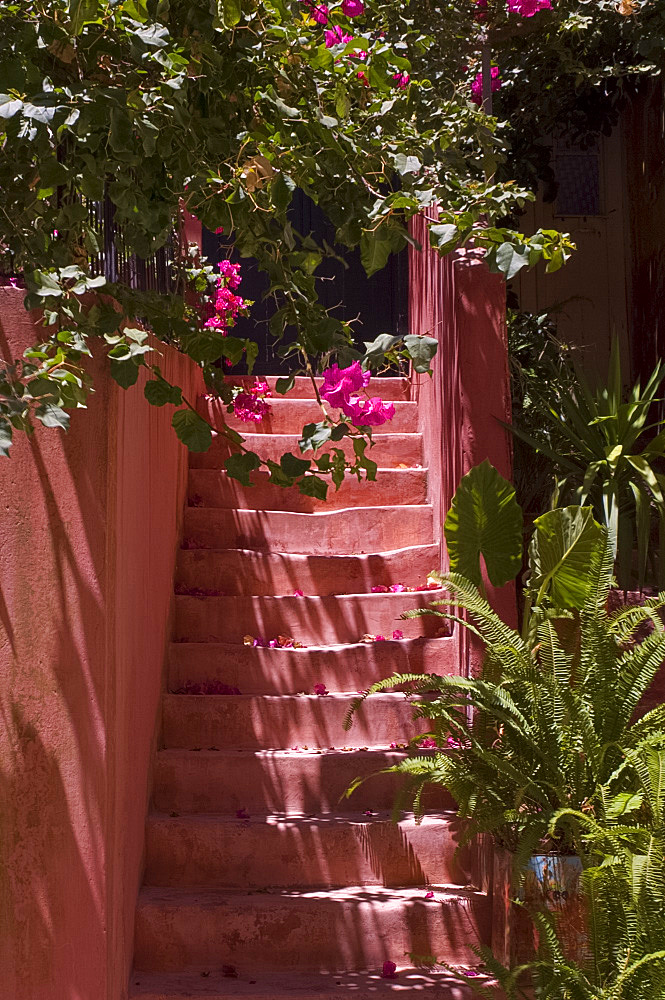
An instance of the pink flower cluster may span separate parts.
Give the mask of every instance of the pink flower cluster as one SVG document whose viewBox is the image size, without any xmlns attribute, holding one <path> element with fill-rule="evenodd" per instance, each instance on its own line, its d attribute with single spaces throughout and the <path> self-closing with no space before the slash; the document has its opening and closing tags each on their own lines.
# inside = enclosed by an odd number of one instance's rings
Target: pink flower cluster
<svg viewBox="0 0 665 1000">
<path fill-rule="evenodd" d="M 219 263 L 220 274 L 217 280 L 217 290 L 214 305 L 214 313 L 204 322 L 204 328 L 221 330 L 225 337 L 228 329 L 234 325 L 239 314 L 245 314 L 248 305 L 243 298 L 235 293 L 241 282 L 240 271 L 240 264 L 234 264 L 228 260 L 224 260 Z"/>
<path fill-rule="evenodd" d="M 271 412 L 271 408 L 265 397 L 270 396 L 271 392 L 267 382 L 258 380 L 255 384 L 246 391 L 239 391 L 233 401 L 233 412 L 241 421 L 259 423 Z"/>
<path fill-rule="evenodd" d="M 395 413 L 394 403 L 385 404 L 379 397 L 362 399 L 357 393 L 368 386 L 370 379 L 370 372 L 363 371 L 359 361 L 356 361 L 346 368 L 342 369 L 335 363 L 323 373 L 323 384 L 320 395 L 334 407 L 340 410 L 355 426 L 379 426 L 392 419 Z"/>
<path fill-rule="evenodd" d="M 345 44 L 353 40 L 353 36 L 343 31 L 343 29 L 339 26 L 335 26 L 331 29 L 326 30 L 324 34 L 326 47 L 329 48 L 339 44 Z"/>
<path fill-rule="evenodd" d="M 471 83 L 471 91 L 472 95 L 471 100 L 478 105 L 482 105 L 483 95 L 483 77 L 482 72 L 479 72 Z M 500 76 L 500 72 L 498 67 L 494 66 L 491 69 L 491 82 L 490 86 L 491 92 L 496 92 L 501 88 L 502 82 Z"/>
<path fill-rule="evenodd" d="M 406 89 L 410 81 L 410 77 L 409 74 L 403 73 L 397 73 L 393 74 L 393 80 L 395 81 L 395 85 L 400 89 Z"/>
<path fill-rule="evenodd" d="M 543 10 L 552 10 L 552 0 L 507 0 L 508 10 L 512 13 L 517 13 L 524 18 L 531 18 L 537 13 Z"/>
<path fill-rule="evenodd" d="M 402 593 L 407 592 L 412 593 L 440 589 L 440 584 L 431 578 L 423 587 L 411 587 L 400 583 L 388 586 L 384 585 L 376 585 L 371 588 L 371 593 Z"/>
<path fill-rule="evenodd" d="M 268 640 L 262 637 L 254 637 L 247 634 L 244 638 L 244 645 L 251 646 L 255 648 L 290 648 L 295 649 L 302 648 L 306 648 L 303 644 L 295 640 L 289 636 L 278 636 L 276 639 Z"/>
</svg>

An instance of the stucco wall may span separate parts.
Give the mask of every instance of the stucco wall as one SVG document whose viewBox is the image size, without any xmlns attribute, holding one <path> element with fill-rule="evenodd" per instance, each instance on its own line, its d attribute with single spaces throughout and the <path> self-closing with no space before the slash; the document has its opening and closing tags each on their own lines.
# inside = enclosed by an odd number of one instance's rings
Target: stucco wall
<svg viewBox="0 0 665 1000">
<path fill-rule="evenodd" d="M 100 365 L 88 409 L 73 414 L 69 433 L 39 428 L 30 440 L 18 433 L 10 459 L 0 459 L 0 992 L 4 1000 L 118 1000 L 123 997 L 132 956 L 133 916 L 142 869 L 143 835 L 149 785 L 149 766 L 158 724 L 158 709 L 171 602 L 173 571 L 186 481 L 187 455 L 169 426 L 173 407 L 151 408 L 143 398 L 142 381 L 126 393 L 111 382 Z M 36 338 L 30 319 L 23 309 L 21 291 L 0 287 L 0 357 L 17 357 Z M 201 388 L 199 372 L 187 359 L 160 345 L 164 377 L 182 386 L 192 402 Z"/>
</svg>

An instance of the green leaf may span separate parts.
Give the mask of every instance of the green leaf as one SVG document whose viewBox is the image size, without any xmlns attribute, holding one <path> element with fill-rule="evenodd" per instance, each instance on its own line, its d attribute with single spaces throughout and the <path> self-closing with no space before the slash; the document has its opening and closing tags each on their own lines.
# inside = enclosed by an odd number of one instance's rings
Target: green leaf
<svg viewBox="0 0 665 1000">
<path fill-rule="evenodd" d="M 144 387 L 144 393 L 145 397 L 151 405 L 158 406 L 162 406 L 166 404 L 180 405 L 182 402 L 182 392 L 180 388 L 172 385 L 163 379 L 149 380 Z"/>
<path fill-rule="evenodd" d="M 489 579 L 493 585 L 500 586 L 515 578 L 521 567 L 523 546 L 523 521 L 522 512 L 515 498 L 515 489 L 486 459 L 462 478 L 445 521 L 444 530 L 449 555 L 451 571 L 464 575 L 478 587 L 482 582 L 480 556 L 483 556 Z"/>
<path fill-rule="evenodd" d="M 442 253 L 448 253 L 457 245 L 459 234 L 458 227 L 453 224 L 437 224 L 430 227 L 429 231 L 430 245 Z"/>
<path fill-rule="evenodd" d="M 494 255 L 494 261 L 498 270 L 505 275 L 506 280 L 510 280 L 525 266 L 529 265 L 529 260 L 528 251 L 523 248 L 516 248 L 511 243 L 504 242 L 497 249 Z"/>
<path fill-rule="evenodd" d="M 391 253 L 392 247 L 391 240 L 385 226 L 381 226 L 376 230 L 363 232 L 360 243 L 361 262 L 369 278 L 384 267 Z"/>
<path fill-rule="evenodd" d="M 110 366 L 110 373 L 113 378 L 122 388 L 126 389 L 135 384 L 138 378 L 139 365 L 128 354 L 128 360 L 123 360 L 111 359 Z"/>
<path fill-rule="evenodd" d="M 69 15 L 73 34 L 77 35 L 81 33 L 84 24 L 97 21 L 99 14 L 99 0 L 69 0 Z"/>
<path fill-rule="evenodd" d="M 295 375 L 290 375 L 288 376 L 278 378 L 275 385 L 275 391 L 279 394 L 285 394 L 293 388 L 295 384 Z"/>
<path fill-rule="evenodd" d="M 251 486 L 250 473 L 261 467 L 261 461 L 258 455 L 252 452 L 233 454 L 226 459 L 225 464 L 225 468 L 229 476 L 239 481 L 242 485 Z"/>
<path fill-rule="evenodd" d="M 0 417 L 0 456 L 5 457 L 9 457 L 12 440 L 13 431 L 11 423 L 3 417 Z"/>
<path fill-rule="evenodd" d="M 549 511 L 534 521 L 535 532 L 529 550 L 531 572 L 530 587 L 537 595 L 535 603 L 539 604 L 548 592 L 553 604 L 559 609 L 583 608 L 590 584 L 589 574 L 594 555 L 603 541 L 603 528 L 594 520 L 592 507 L 570 506 Z"/>
<path fill-rule="evenodd" d="M 316 450 L 324 445 L 331 438 L 332 430 L 328 424 L 322 422 L 320 423 L 310 423 L 304 427 L 302 436 L 299 442 L 299 446 L 302 453 L 308 450 Z"/>
<path fill-rule="evenodd" d="M 69 429 L 70 417 L 68 413 L 60 407 L 52 403 L 43 403 L 36 408 L 35 413 L 36 418 L 40 420 L 43 425 L 50 428 L 60 427 L 65 431 Z"/>
<path fill-rule="evenodd" d="M 311 461 L 300 459 L 289 453 L 281 455 L 280 465 L 285 475 L 293 479 L 301 477 L 310 469 Z"/>
<path fill-rule="evenodd" d="M 438 348 L 438 341 L 431 337 L 423 335 L 408 335 L 404 337 L 404 344 L 412 360 L 415 371 L 419 373 L 426 373 L 430 371 L 431 367 L 431 361 L 435 354 Z"/>
<path fill-rule="evenodd" d="M 221 0 L 221 10 L 220 15 L 225 25 L 232 27 L 240 22 L 242 11 L 240 0 Z"/>
<path fill-rule="evenodd" d="M 211 428 L 199 414 L 188 407 L 177 411 L 173 414 L 171 423 L 180 441 L 192 452 L 204 452 L 208 450 L 212 442 L 212 435 Z"/>
<path fill-rule="evenodd" d="M 328 485 L 325 481 L 314 475 L 306 475 L 300 481 L 298 485 L 300 493 L 321 500 L 325 500 L 327 496 Z"/>
<path fill-rule="evenodd" d="M 0 118 L 7 119 L 13 117 L 23 106 L 23 102 L 19 99 L 14 98 L 9 95 L 4 94 L 0 94 Z"/>
<path fill-rule="evenodd" d="M 271 185 L 271 199 L 278 212 L 285 212 L 291 203 L 292 197 L 296 186 L 293 180 L 282 172 L 278 172 Z"/>
</svg>

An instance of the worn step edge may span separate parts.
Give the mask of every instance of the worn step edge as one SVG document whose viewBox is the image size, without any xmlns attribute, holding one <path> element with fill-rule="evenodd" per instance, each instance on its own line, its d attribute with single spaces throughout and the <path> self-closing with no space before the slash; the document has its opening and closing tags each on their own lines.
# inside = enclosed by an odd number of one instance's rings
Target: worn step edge
<svg viewBox="0 0 665 1000">
<path fill-rule="evenodd" d="M 439 546 L 434 543 L 359 555 L 314 555 L 286 553 L 277 551 L 261 552 L 253 549 L 235 548 L 180 550 L 176 568 L 176 594 L 206 590 L 215 590 L 228 596 L 290 596 L 296 589 L 321 597 L 337 595 L 343 585 L 345 595 L 371 593 L 372 587 L 393 585 L 422 586 L 430 572 L 438 568 Z"/>
<path fill-rule="evenodd" d="M 315 683 L 324 683 L 329 690 L 352 690 L 365 689 L 377 681 L 394 673 L 429 673 L 450 674 L 460 672 L 458 640 L 453 636 L 445 638 L 346 644 L 323 647 L 311 646 L 304 649 L 273 649 L 221 643 L 171 643 L 169 649 L 169 691 L 175 692 L 192 683 L 220 682 L 241 690 L 243 694 L 291 694 L 312 689 Z"/>
</svg>

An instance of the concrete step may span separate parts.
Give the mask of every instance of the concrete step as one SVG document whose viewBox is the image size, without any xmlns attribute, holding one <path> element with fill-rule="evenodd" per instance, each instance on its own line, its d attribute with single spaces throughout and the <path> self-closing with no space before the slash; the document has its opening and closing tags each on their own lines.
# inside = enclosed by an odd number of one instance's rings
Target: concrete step
<svg viewBox="0 0 665 1000">
<path fill-rule="evenodd" d="M 435 899 L 425 900 L 422 889 L 387 889 L 379 887 L 351 887 L 329 891 L 280 891 L 262 894 L 230 891 L 144 888 L 138 902 L 135 933 L 135 971 L 171 972 L 213 969 L 221 971 L 222 965 L 254 970 L 312 971 L 367 970 L 380 968 L 386 959 L 404 959 L 405 954 L 431 955 L 451 963 L 477 963 L 471 947 L 480 940 L 488 940 L 490 910 L 487 896 L 475 891 L 445 886 L 435 889 Z"/>
<path fill-rule="evenodd" d="M 429 545 L 434 538 L 432 508 L 429 504 L 413 505 L 356 507 L 351 509 L 322 509 L 313 513 L 260 510 L 228 510 L 189 506 L 184 511 L 183 544 L 188 548 L 211 548 L 215 549 L 238 548 L 268 552 L 289 553 L 327 556 L 331 555 L 377 553 L 409 546 Z"/>
<path fill-rule="evenodd" d="M 299 458 L 310 460 L 334 449 L 342 449 L 348 461 L 354 459 L 353 441 L 347 437 L 339 442 L 326 445 L 314 452 L 301 453 L 298 442 L 301 434 L 273 434 L 241 432 L 244 439 L 243 447 L 258 454 L 265 461 L 279 462 L 283 454 L 290 453 Z M 415 468 L 422 466 L 422 437 L 419 433 L 408 434 L 382 433 L 374 435 L 372 447 L 368 447 L 366 453 L 369 458 L 383 468 L 395 468 L 402 467 Z M 207 453 L 190 453 L 190 468 L 221 469 L 227 457 L 236 449 L 224 435 L 216 435 Z"/>
<path fill-rule="evenodd" d="M 424 719 L 413 720 L 413 707 L 402 693 L 377 694 L 368 699 L 355 714 L 352 729 L 346 734 L 342 723 L 357 693 L 323 695 L 309 694 L 291 695 L 195 695 L 167 694 L 163 696 L 163 742 L 165 747 L 187 749 L 198 747 L 225 749 L 288 749 L 294 745 L 327 746 L 344 744 L 348 738 L 356 743 L 389 746 L 391 742 L 407 741 L 432 728 Z"/>
<path fill-rule="evenodd" d="M 315 399 L 296 399 L 287 397 L 271 396 L 268 401 L 271 409 L 261 422 L 256 424 L 246 422 L 227 412 L 226 407 L 219 399 L 201 400 L 197 407 L 202 416 L 218 430 L 225 424 L 241 433 L 250 432 L 256 434 L 296 434 L 300 436 L 305 425 L 312 423 L 319 423 L 323 418 L 322 411 Z M 391 421 L 383 427 L 393 433 L 414 433 L 418 431 L 417 402 L 399 400 L 394 402 L 395 414 Z M 339 411 L 330 409 L 330 415 L 336 420 L 339 416 Z"/>
<path fill-rule="evenodd" d="M 364 392 L 369 396 L 378 396 L 385 400 L 409 400 L 410 382 L 409 378 L 389 377 L 373 377 Z M 311 379 L 306 376 L 297 376 L 294 381 L 294 386 L 289 392 L 283 395 L 277 393 L 275 387 L 280 376 L 267 376 L 261 379 L 268 383 L 274 397 L 286 399 L 315 399 L 315 394 Z M 243 383 L 255 385 L 255 376 L 234 376 L 229 380 L 236 384 Z M 317 385 L 321 387 L 323 380 L 320 376 L 316 380 Z"/>
<path fill-rule="evenodd" d="M 464 885 L 479 885 L 474 866 L 474 849 L 465 847 L 455 855 L 462 828 L 454 813 L 427 815 L 418 825 L 411 814 L 394 823 L 388 811 L 368 817 L 361 814 L 307 817 L 253 816 L 248 819 L 207 814 L 172 817 L 161 814 L 150 814 L 146 827 L 146 886 L 233 888 L 340 888 L 348 885 L 421 886 L 445 883 Z"/>
<path fill-rule="evenodd" d="M 243 636 L 261 637 L 267 640 L 275 639 L 280 635 L 290 637 L 306 645 L 320 645 L 358 642 L 364 634 L 381 634 L 391 638 L 394 629 L 400 629 L 407 638 L 419 636 L 435 637 L 450 634 L 450 625 L 445 619 L 429 616 L 401 621 L 399 616 L 407 610 L 425 606 L 443 595 L 443 591 L 432 590 L 427 592 L 366 594 L 331 597 L 210 597 L 176 596 L 174 638 L 191 642 L 209 641 L 243 644 Z"/>
<path fill-rule="evenodd" d="M 324 974 L 304 974 L 264 972 L 249 973 L 231 968 L 226 972 L 216 973 L 206 970 L 180 974 L 134 974 L 130 986 L 130 996 L 136 1000 L 246 1000 L 337 1000 L 342 996 L 356 1000 L 373 1000 L 377 997 L 407 998 L 424 996 L 433 1000 L 473 1000 L 478 994 L 473 988 L 446 971 L 404 967 L 399 964 L 395 979 L 384 978 L 380 967 L 369 973 L 343 972 Z M 474 983 L 490 983 L 484 976 L 472 979 Z M 476 969 L 464 967 L 464 975 L 476 974 Z M 497 989 L 496 1000 L 500 996 Z"/>
<path fill-rule="evenodd" d="M 398 549 L 393 551 L 356 556 L 340 555 L 312 555 L 257 551 L 250 549 L 200 550 L 181 550 L 178 556 L 176 575 L 176 593 L 215 591 L 220 595 L 291 596 L 295 590 L 302 590 L 306 595 L 329 596 L 342 593 L 349 594 L 370 593 L 373 586 L 401 584 L 417 587 L 424 586 L 429 572 L 438 568 L 439 545 L 431 544 Z"/>
<path fill-rule="evenodd" d="M 454 637 L 439 639 L 421 639 L 290 649 L 273 649 L 218 643 L 172 643 L 169 652 L 169 689 L 175 692 L 189 684 L 222 683 L 239 690 L 244 694 L 294 694 L 300 691 L 312 691 L 314 683 L 323 683 L 329 691 L 365 689 L 377 681 L 394 673 L 425 673 L 451 674 L 460 672 L 457 642 Z"/>
<path fill-rule="evenodd" d="M 246 809 L 249 814 L 317 815 L 323 813 L 391 810 L 403 781 L 400 775 L 376 773 L 397 763 L 406 756 L 403 752 L 381 748 L 351 749 L 360 747 L 352 732 L 337 745 L 349 749 L 310 749 L 262 751 L 236 750 L 162 750 L 157 753 L 154 778 L 154 806 L 157 811 L 168 813 L 223 813 L 234 816 L 238 810 Z M 422 798 L 426 809 L 447 810 L 455 808 L 455 803 L 444 788 L 431 785 Z M 359 776 L 372 776 L 348 798 L 344 796 L 349 786 Z"/>
<path fill-rule="evenodd" d="M 375 481 L 359 480 L 348 474 L 338 491 L 330 484 L 327 500 L 320 500 L 301 494 L 296 487 L 283 488 L 269 482 L 267 473 L 258 472 L 251 475 L 252 487 L 245 487 L 224 472 L 206 469 L 192 469 L 189 473 L 189 505 L 232 509 L 270 511 L 280 510 L 304 513 L 360 506 L 369 507 L 381 507 L 397 505 L 418 505 L 427 503 L 427 469 L 379 469 Z"/>
</svg>

